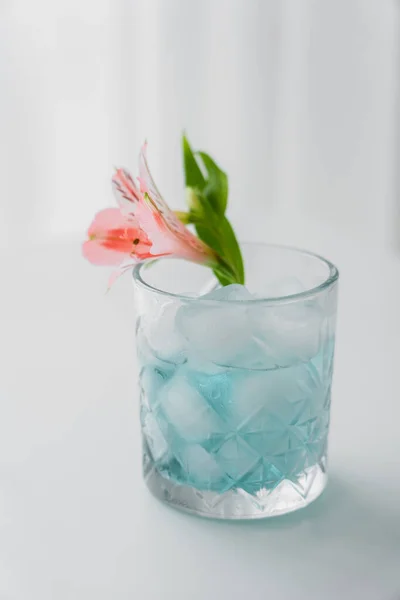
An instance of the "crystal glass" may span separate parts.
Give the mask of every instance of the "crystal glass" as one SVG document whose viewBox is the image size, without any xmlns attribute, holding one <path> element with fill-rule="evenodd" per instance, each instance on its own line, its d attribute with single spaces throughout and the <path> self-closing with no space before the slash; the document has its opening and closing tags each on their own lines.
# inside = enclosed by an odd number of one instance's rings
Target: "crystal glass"
<svg viewBox="0 0 400 600">
<path fill-rule="evenodd" d="M 135 299 L 137 311 L 137 346 L 140 371 L 140 394 L 144 476 L 149 489 L 156 497 L 176 507 L 202 516 L 230 519 L 247 519 L 279 515 L 304 507 L 321 494 L 327 482 L 326 467 L 336 316 L 338 271 L 329 261 L 313 254 L 295 249 L 270 245 L 250 244 L 243 246 L 246 275 L 246 289 L 241 286 L 220 287 L 210 269 L 183 261 L 168 259 L 134 268 Z"/>
</svg>

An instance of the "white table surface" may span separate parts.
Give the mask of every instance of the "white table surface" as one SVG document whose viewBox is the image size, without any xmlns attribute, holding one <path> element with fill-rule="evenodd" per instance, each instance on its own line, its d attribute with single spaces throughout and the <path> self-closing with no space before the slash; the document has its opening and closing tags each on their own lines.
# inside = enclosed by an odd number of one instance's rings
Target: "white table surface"
<svg viewBox="0 0 400 600">
<path fill-rule="evenodd" d="M 134 316 L 129 276 L 117 283 L 109 295 L 104 294 L 108 270 L 94 269 L 82 261 L 78 244 L 58 242 L 18 253 L 4 252 L 0 262 L 2 279 L 0 345 L 2 370 L 0 384 L 1 409 L 0 430 L 0 600 L 190 600 L 259 598 L 323 600 L 395 600 L 400 598 L 400 349 L 400 260 L 390 254 L 316 228 L 308 236 L 310 249 L 326 253 L 341 269 L 340 302 L 330 445 L 330 483 L 324 495 L 309 508 L 285 517 L 253 523 L 214 522 L 191 517 L 163 506 L 149 495 L 142 482 L 134 356 Z"/>
</svg>

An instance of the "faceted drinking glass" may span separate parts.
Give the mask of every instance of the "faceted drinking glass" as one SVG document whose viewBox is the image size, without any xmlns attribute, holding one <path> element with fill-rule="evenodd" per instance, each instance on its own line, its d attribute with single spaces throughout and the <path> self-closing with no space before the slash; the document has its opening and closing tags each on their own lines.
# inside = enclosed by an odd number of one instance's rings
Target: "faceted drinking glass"
<svg viewBox="0 0 400 600">
<path fill-rule="evenodd" d="M 230 519 L 247 519 L 279 515 L 304 507 L 321 494 L 327 482 L 326 466 L 336 319 L 338 271 L 333 264 L 319 256 L 295 249 L 270 245 L 243 244 L 247 286 L 220 287 L 209 269 L 180 260 L 161 260 L 148 265 L 138 265 L 134 270 L 135 298 L 137 313 L 137 347 L 140 372 L 140 410 L 143 445 L 143 468 L 147 486 L 156 497 L 176 507 L 202 516 Z"/>
</svg>

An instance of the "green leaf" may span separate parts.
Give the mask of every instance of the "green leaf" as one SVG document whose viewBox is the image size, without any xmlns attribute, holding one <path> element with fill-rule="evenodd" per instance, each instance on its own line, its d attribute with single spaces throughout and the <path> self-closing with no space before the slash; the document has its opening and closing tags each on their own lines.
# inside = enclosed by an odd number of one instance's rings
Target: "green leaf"
<svg viewBox="0 0 400 600">
<path fill-rule="evenodd" d="M 194 224 L 198 237 L 214 250 L 217 255 L 218 264 L 214 268 L 214 273 L 223 286 L 233 283 L 244 284 L 245 278 L 241 251 L 234 232 L 225 214 L 228 197 L 228 180 L 226 174 L 221 170 L 210 156 L 203 152 L 193 152 L 186 137 L 182 136 L 187 202 L 190 212 L 179 215 L 182 221 Z M 206 176 L 204 176 L 196 157 L 201 159 Z"/>
<path fill-rule="evenodd" d="M 237 277 L 236 282 L 237 283 L 244 285 L 245 281 L 244 266 L 240 247 L 233 229 L 230 223 L 226 217 L 224 217 L 219 226 L 222 239 L 223 239 L 223 244 L 224 250 L 222 256 L 232 267 Z"/>
<path fill-rule="evenodd" d="M 230 283 L 238 283 L 243 285 L 245 280 L 244 275 L 243 261 L 239 245 L 233 230 L 226 216 L 215 221 L 215 217 L 205 221 L 194 221 L 196 231 L 200 239 L 201 239 L 215 251 L 225 264 L 229 266 L 230 276 L 230 281 L 222 281 L 217 272 L 215 272 L 222 285 L 227 285 Z"/>
<path fill-rule="evenodd" d="M 206 183 L 205 179 L 197 162 L 195 156 L 185 135 L 183 135 L 182 140 L 183 153 L 185 176 L 185 181 L 186 187 L 197 188 L 201 191 L 204 187 Z"/>
<path fill-rule="evenodd" d="M 215 275 L 221 284 L 222 286 L 226 286 L 236 282 L 236 279 L 234 275 L 229 267 L 228 268 L 223 264 L 219 265 L 213 269 L 213 271 Z"/>
<path fill-rule="evenodd" d="M 215 211 L 220 215 L 223 216 L 226 210 L 228 197 L 228 181 L 226 173 L 221 170 L 209 155 L 203 152 L 199 152 L 197 153 L 201 158 L 208 175 L 208 179 L 204 188 L 203 193 L 207 198 Z"/>
</svg>

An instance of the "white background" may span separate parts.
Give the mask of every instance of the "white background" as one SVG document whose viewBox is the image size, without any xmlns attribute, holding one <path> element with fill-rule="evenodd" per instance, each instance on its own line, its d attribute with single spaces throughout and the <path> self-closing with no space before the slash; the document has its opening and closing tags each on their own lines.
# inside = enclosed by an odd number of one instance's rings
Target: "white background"
<svg viewBox="0 0 400 600">
<path fill-rule="evenodd" d="M 396 600 L 400 595 L 400 480 L 399 439 L 400 222 L 399 143 L 400 3 L 394 0 L 166 0 L 3 1 L 0 5 L 0 248 L 1 297 L 0 344 L 2 370 L 0 384 L 0 600 L 173 600 L 216 598 L 235 600 L 248 596 L 277 598 Z M 150 158 L 159 185 L 171 206 L 183 205 L 180 135 L 184 127 L 193 144 L 210 152 L 229 173 L 231 186 L 230 215 L 240 237 L 299 245 L 324 254 L 340 267 L 341 283 L 330 455 L 331 483 L 323 498 L 302 513 L 263 524 L 237 525 L 206 522 L 172 512 L 149 497 L 141 481 L 134 355 L 132 291 L 128 276 L 105 297 L 107 270 L 95 269 L 81 260 L 79 243 L 95 211 L 112 203 L 109 181 L 113 165 L 123 164 L 134 170 L 139 145 L 148 137 Z"/>
<path fill-rule="evenodd" d="M 4 0 L 1 4 L 0 68 L 1 170 L 1 240 L 13 239 L 17 224 L 21 235 L 40 238 L 85 230 L 94 211 L 112 202 L 108 184 L 113 165 L 124 164 L 134 170 L 139 146 L 147 137 L 151 161 L 162 191 L 172 206 L 183 202 L 180 148 L 180 132 L 185 129 L 193 145 L 211 152 L 229 173 L 231 184 L 231 212 L 238 229 L 245 215 L 257 213 L 255 236 L 261 236 L 268 217 L 279 214 L 294 220 L 300 215 L 330 224 L 339 231 L 389 246 L 398 235 L 398 168 L 400 43 L 399 39 L 400 3 L 396 0 L 173 0 L 88 0 L 53 1 Z"/>
</svg>

